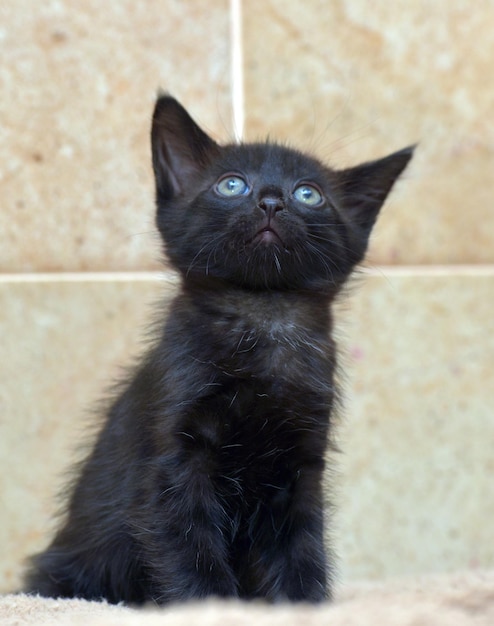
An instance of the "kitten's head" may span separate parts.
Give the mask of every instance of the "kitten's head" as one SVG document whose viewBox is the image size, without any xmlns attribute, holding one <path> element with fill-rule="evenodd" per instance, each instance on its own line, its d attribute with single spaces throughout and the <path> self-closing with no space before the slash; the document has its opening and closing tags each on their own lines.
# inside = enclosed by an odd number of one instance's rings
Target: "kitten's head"
<svg viewBox="0 0 494 626">
<path fill-rule="evenodd" d="M 335 170 L 300 152 L 270 142 L 220 146 L 198 127 L 181 105 L 170 96 L 164 95 L 157 99 L 152 126 L 152 152 L 157 194 L 157 224 L 164 241 L 168 257 L 184 278 L 205 281 L 221 280 L 251 289 L 285 289 L 333 292 L 341 286 L 353 268 L 364 256 L 371 230 L 386 196 L 412 156 L 413 148 L 408 148 L 382 159 L 344 170 Z"/>
</svg>

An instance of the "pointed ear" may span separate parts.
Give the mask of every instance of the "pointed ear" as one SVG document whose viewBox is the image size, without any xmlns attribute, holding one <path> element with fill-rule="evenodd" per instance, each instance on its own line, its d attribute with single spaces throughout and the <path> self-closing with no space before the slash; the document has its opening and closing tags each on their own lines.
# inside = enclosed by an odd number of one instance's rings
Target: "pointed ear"
<svg viewBox="0 0 494 626">
<path fill-rule="evenodd" d="M 409 162 L 416 146 L 411 146 L 381 159 L 366 163 L 338 172 L 338 189 L 341 194 L 344 210 L 351 223 L 362 227 L 368 237 L 375 222 L 380 209 L 394 184 Z"/>
<path fill-rule="evenodd" d="M 200 171 L 205 168 L 210 161 L 219 151 L 219 146 L 203 131 L 198 126 L 179 102 L 169 95 L 160 94 L 156 102 L 152 122 L 151 140 L 152 150 L 152 160 L 156 184 L 157 193 L 160 200 L 167 200 L 185 191 Z"/>
</svg>

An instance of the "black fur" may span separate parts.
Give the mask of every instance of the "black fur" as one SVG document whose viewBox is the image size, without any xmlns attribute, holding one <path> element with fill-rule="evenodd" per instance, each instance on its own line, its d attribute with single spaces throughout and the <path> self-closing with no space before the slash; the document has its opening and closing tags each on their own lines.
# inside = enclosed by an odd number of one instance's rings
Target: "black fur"
<svg viewBox="0 0 494 626">
<path fill-rule="evenodd" d="M 47 550 L 33 558 L 25 589 L 49 596 L 80 597 L 130 603 L 175 601 L 210 596 L 318 601 L 330 596 L 331 565 L 327 563 L 323 540 L 322 481 L 327 444 L 333 418 L 335 349 L 331 335 L 331 303 L 366 250 L 369 234 L 385 197 L 411 157 L 411 148 L 343 172 L 330 169 L 311 157 L 272 143 L 220 146 L 207 136 L 172 97 L 162 96 L 157 100 L 152 127 L 152 147 L 157 196 L 157 223 L 169 258 L 181 275 L 181 286 L 155 345 L 111 407 L 102 430 L 71 494 L 66 520 Z M 228 185 L 246 184 L 241 194 L 226 196 L 220 183 L 229 174 Z M 316 205 L 304 202 L 301 193 L 316 198 Z"/>
</svg>

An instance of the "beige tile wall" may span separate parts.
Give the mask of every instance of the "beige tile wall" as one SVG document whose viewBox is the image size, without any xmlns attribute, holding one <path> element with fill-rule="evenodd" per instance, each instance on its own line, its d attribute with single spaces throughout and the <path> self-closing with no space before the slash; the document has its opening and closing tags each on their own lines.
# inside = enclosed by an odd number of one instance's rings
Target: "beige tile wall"
<svg viewBox="0 0 494 626">
<path fill-rule="evenodd" d="M 0 159 L 2 191 L 0 269 L 5 272 L 49 271 L 128 270 L 158 268 L 159 246 L 155 237 L 148 135 L 153 102 L 158 88 L 169 90 L 191 105 L 200 121 L 218 135 L 231 135 L 229 82 L 228 0 L 209 0 L 206 7 L 201 0 L 156 2 L 113 0 L 107 2 L 68 0 L 43 3 L 29 0 L 2 3 L 0 17 L 0 85 Z"/>
<path fill-rule="evenodd" d="M 491 188 L 494 169 L 494 125 L 491 118 L 494 107 L 494 81 L 488 80 L 494 47 L 494 3 L 484 0 L 473 6 L 465 0 L 393 3 L 352 0 L 345 2 L 268 0 L 245 4 L 245 48 L 246 128 L 248 138 L 265 137 L 267 133 L 305 146 L 340 166 L 370 159 L 418 142 L 419 150 L 403 184 L 388 204 L 385 218 L 378 224 L 369 258 L 372 264 L 494 262 L 494 215 Z"/>
<path fill-rule="evenodd" d="M 25 555 L 42 548 L 53 525 L 50 520 L 59 507 L 57 495 L 68 480 L 68 465 L 87 448 L 89 436 L 97 422 L 97 408 L 110 383 L 124 376 L 123 366 L 129 366 L 142 349 L 142 328 L 151 304 L 158 299 L 158 293 L 164 288 L 169 290 L 169 284 L 146 276 L 132 279 L 123 276 L 118 279 L 106 274 L 93 278 L 81 274 L 73 278 L 54 277 L 0 282 L 0 333 L 4 358 L 0 360 L 0 508 L 0 543 L 2 547 L 0 562 L 0 591 L 16 587 Z"/>
<path fill-rule="evenodd" d="M 152 186 L 148 141 L 152 102 L 158 86 L 173 92 L 218 139 L 232 139 L 232 72 L 245 86 L 245 138 L 272 136 L 313 151 L 339 166 L 382 155 L 419 140 L 415 161 L 389 200 L 377 228 L 367 264 L 372 268 L 340 308 L 338 325 L 346 357 L 346 411 L 340 430 L 343 452 L 339 459 L 335 540 L 342 581 L 494 565 L 492 520 L 494 512 L 493 465 L 494 416 L 492 412 L 494 265 L 494 208 L 492 204 L 494 82 L 489 80 L 494 40 L 494 5 L 487 0 L 472 4 L 460 0 L 419 3 L 288 1 L 243 2 L 242 67 L 231 68 L 230 6 L 227 0 L 139 2 L 129 0 L 36 2 L 23 0 L 0 4 L 0 332 L 2 351 L 0 366 L 0 591 L 17 586 L 24 556 L 45 543 L 55 498 L 73 455 L 79 455 L 90 413 L 105 387 L 136 354 L 152 300 L 172 294 L 172 287 L 146 271 L 159 269 L 159 242 L 154 232 Z"/>
<path fill-rule="evenodd" d="M 341 428 L 341 448 L 336 541 L 341 559 L 342 580 L 386 577 L 470 568 L 494 566 L 494 531 L 490 520 L 494 514 L 494 491 L 492 487 L 494 471 L 494 428 L 492 375 L 494 363 L 494 266 L 482 270 L 464 269 L 455 271 L 390 269 L 367 276 L 351 299 L 351 315 L 346 315 L 347 305 L 340 316 L 339 328 L 347 357 L 346 407 Z"/>
</svg>

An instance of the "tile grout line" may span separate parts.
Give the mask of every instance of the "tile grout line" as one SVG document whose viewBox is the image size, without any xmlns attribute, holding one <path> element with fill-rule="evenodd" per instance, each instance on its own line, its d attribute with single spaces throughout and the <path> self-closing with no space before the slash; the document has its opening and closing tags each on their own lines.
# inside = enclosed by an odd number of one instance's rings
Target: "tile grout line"
<svg viewBox="0 0 494 626">
<path fill-rule="evenodd" d="M 142 282 L 157 282 L 161 281 L 172 282 L 177 282 L 178 278 L 174 272 L 165 270 L 163 271 L 95 271 L 39 272 L 15 273 L 8 273 L 0 274 L 0 283 L 20 283 L 81 282 L 125 282 L 129 281 Z"/>
<path fill-rule="evenodd" d="M 172 271 L 88 271 L 5 273 L 0 273 L 0 284 L 18 283 L 83 282 L 124 282 L 128 281 L 145 282 L 178 282 L 178 275 Z M 397 277 L 410 277 L 417 276 L 421 277 L 474 276 L 494 276 L 494 264 L 474 264 L 464 265 L 434 265 L 376 266 L 372 268 L 361 268 L 354 274 L 364 276 L 373 276 L 386 278 Z"/>
<path fill-rule="evenodd" d="M 243 62 L 242 39 L 242 0 L 230 0 L 230 31 L 231 67 L 230 71 L 231 79 L 233 129 L 235 141 L 239 143 L 243 140 L 244 128 L 244 81 Z"/>
<path fill-rule="evenodd" d="M 453 275 L 460 276 L 476 276 L 480 275 L 487 276 L 494 276 L 494 263 L 474 263 L 470 264 L 426 264 L 422 265 L 418 264 L 400 265 L 378 265 L 358 268 L 355 273 L 373 276 L 412 276 L 416 275 L 423 276 L 449 276 Z"/>
</svg>

